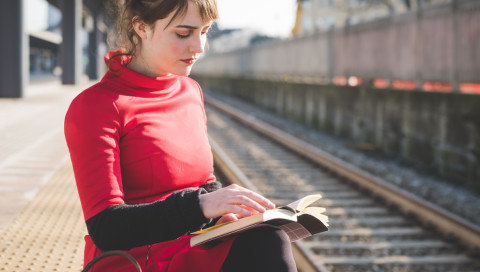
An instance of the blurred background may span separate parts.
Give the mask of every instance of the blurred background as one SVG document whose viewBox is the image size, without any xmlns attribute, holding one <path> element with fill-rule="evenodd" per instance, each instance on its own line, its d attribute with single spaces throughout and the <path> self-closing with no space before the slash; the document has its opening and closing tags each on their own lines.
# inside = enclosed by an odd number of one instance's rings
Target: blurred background
<svg viewBox="0 0 480 272">
<path fill-rule="evenodd" d="M 472 11 L 477 1 L 449 0 L 245 0 L 241 2 L 230 0 L 220 0 L 219 4 L 220 18 L 210 33 L 208 56 L 248 48 L 257 53 L 263 49 L 253 47 L 270 41 L 271 54 L 258 53 L 266 60 L 259 65 L 252 62 L 246 67 L 246 61 L 231 64 L 236 73 L 257 73 L 286 77 L 309 77 L 317 81 L 356 85 L 369 80 L 374 86 L 443 91 L 458 91 L 470 93 L 480 93 L 479 77 L 478 12 Z M 2 53 L 15 62 L 20 57 L 24 68 L 19 68 L 23 77 L 18 84 L 63 75 L 73 73 L 71 80 L 62 80 L 66 83 L 79 81 L 79 77 L 87 76 L 91 79 L 96 79 L 106 71 L 102 59 L 108 48 L 106 39 L 113 29 L 114 22 L 112 18 L 114 9 L 111 1 L 49 0 L 24 0 L 20 1 L 3 1 L 2 8 L 3 15 L 2 29 L 14 34 L 2 34 Z M 65 35 L 72 35 L 67 41 L 75 40 L 74 44 L 64 44 L 64 60 L 71 65 L 62 65 L 62 17 L 70 9 L 78 9 L 67 18 L 73 22 L 64 22 Z M 5 70 L 11 70 L 11 66 L 5 64 L 1 79 L 12 77 L 5 76 Z M 216 59 L 213 66 L 217 69 L 225 69 Z M 197 71 L 209 69 L 207 64 L 201 67 L 195 67 Z M 11 52 L 7 46 L 22 45 Z M 27 37 L 18 37 L 19 30 Z M 28 68 L 28 76 L 22 74 Z M 73 56 L 77 61 L 68 61 Z M 238 57 L 244 60 L 245 54 Z"/>
</svg>

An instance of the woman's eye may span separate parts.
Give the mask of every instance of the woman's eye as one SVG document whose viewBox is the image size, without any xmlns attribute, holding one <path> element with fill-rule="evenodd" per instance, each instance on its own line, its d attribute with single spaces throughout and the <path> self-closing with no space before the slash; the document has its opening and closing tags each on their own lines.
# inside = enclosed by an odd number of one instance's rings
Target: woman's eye
<svg viewBox="0 0 480 272">
<path fill-rule="evenodd" d="M 189 34 L 182 34 L 176 33 L 177 36 L 182 39 L 187 38 L 191 35 Z"/>
</svg>

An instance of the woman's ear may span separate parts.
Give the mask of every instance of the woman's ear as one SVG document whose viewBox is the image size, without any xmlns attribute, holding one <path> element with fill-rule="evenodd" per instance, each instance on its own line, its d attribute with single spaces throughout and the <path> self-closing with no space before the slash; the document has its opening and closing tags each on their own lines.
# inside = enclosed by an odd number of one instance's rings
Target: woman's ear
<svg viewBox="0 0 480 272">
<path fill-rule="evenodd" d="M 139 37 L 144 40 L 145 39 L 149 38 L 148 37 L 149 26 L 144 22 L 137 17 L 139 16 L 135 16 L 132 20 L 132 24 L 133 28 Z"/>
</svg>

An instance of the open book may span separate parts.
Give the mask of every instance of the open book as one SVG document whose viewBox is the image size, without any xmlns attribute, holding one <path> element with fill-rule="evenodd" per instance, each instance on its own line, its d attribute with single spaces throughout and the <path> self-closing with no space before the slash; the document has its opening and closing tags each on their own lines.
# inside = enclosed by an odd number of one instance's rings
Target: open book
<svg viewBox="0 0 480 272">
<path fill-rule="evenodd" d="M 321 195 L 309 195 L 287 205 L 268 210 L 263 213 L 259 213 L 237 220 L 218 225 L 213 226 L 209 228 L 192 233 L 197 235 L 191 238 L 190 245 L 193 246 L 208 242 L 216 239 L 240 232 L 259 224 L 263 223 L 277 226 L 286 232 L 292 242 L 328 230 L 328 217 L 323 214 L 326 208 L 316 207 L 308 207 L 314 202 L 321 198 Z"/>
</svg>

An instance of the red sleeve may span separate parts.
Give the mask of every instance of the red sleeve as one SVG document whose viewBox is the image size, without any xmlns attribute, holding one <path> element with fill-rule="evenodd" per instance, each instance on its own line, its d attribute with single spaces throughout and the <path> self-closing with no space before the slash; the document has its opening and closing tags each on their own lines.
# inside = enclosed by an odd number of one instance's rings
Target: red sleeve
<svg viewBox="0 0 480 272">
<path fill-rule="evenodd" d="M 67 112 L 64 126 L 66 141 L 69 149 L 77 186 L 84 214 L 85 221 L 110 206 L 118 204 L 124 204 L 120 164 L 119 142 L 121 130 L 121 123 L 118 112 L 113 99 L 96 87 L 92 87 L 82 93 L 73 100 Z"/>
</svg>

